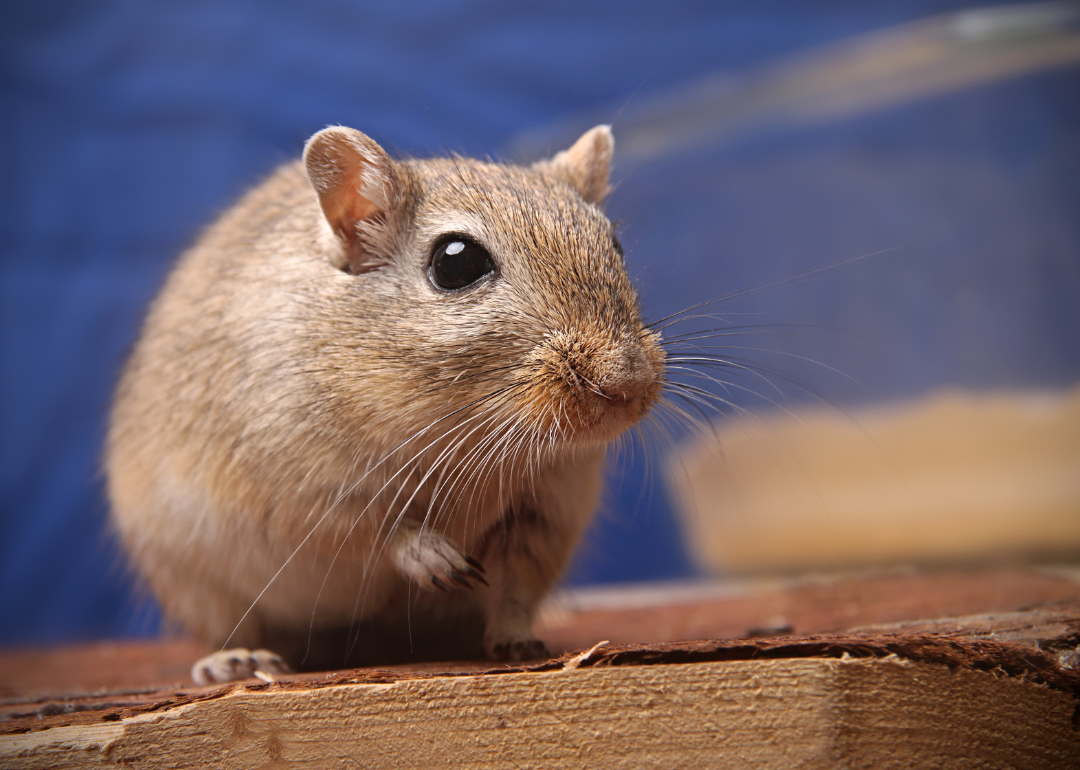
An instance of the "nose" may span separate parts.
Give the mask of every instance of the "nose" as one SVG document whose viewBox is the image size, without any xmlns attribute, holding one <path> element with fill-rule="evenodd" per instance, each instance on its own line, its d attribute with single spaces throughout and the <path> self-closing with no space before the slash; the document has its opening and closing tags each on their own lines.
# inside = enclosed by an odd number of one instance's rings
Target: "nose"
<svg viewBox="0 0 1080 770">
<path fill-rule="evenodd" d="M 613 400 L 633 401 L 644 396 L 652 385 L 656 376 L 653 367 L 641 346 L 634 340 L 605 357 L 596 385 L 605 396 Z"/>
</svg>

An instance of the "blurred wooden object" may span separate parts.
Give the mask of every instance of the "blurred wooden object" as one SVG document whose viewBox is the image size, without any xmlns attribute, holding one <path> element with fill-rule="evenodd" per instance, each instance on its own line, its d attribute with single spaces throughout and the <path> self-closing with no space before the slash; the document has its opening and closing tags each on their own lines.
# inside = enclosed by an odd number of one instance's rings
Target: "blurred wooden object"
<svg viewBox="0 0 1080 770">
<path fill-rule="evenodd" d="M 576 591 L 549 607 L 541 633 L 556 647 L 576 650 L 532 667 L 497 667 L 481 662 L 415 664 L 390 671 L 367 670 L 293 675 L 271 684 L 254 680 L 217 689 L 184 686 L 179 675 L 202 650 L 187 642 L 125 643 L 0 654 L 0 768 L 359 766 L 400 767 L 599 767 L 685 766 L 782 768 L 802 766 L 1075 768 L 1080 765 L 1080 736 L 1072 725 L 1080 700 L 1080 675 L 1075 670 L 1080 642 L 1080 571 L 1008 568 L 930 573 L 907 570 L 797 580 Z M 672 642 L 688 633 L 729 640 Z"/>
<path fill-rule="evenodd" d="M 1003 558 L 1071 558 L 1080 553 L 1080 389 L 1062 393 L 988 394 L 944 392 L 914 404 L 883 407 L 851 415 L 823 410 L 720 423 L 716 435 L 686 450 L 672 471 L 691 545 L 702 564 L 725 573 L 776 570 L 830 569 L 857 565 L 976 562 Z"/>
</svg>

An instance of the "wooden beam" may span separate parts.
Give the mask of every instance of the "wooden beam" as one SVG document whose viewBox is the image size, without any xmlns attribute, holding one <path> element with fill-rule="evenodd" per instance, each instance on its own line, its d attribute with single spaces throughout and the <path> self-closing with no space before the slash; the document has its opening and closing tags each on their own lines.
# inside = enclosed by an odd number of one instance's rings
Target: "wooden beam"
<svg viewBox="0 0 1080 770">
<path fill-rule="evenodd" d="M 952 767 L 1075 768 L 1080 761 L 1080 740 L 1071 725 L 1076 699 L 1063 691 L 1017 677 L 893 658 L 788 659 L 629 666 L 413 679 L 381 684 L 346 684 L 314 689 L 234 688 L 225 695 L 102 725 L 65 727 L 5 738 L 0 746 L 0 763 L 4 768 L 115 767 L 195 768 L 340 767 L 424 768 L 462 766 L 478 768 L 685 767 L 747 768 L 828 767 Z"/>
<path fill-rule="evenodd" d="M 774 596 L 768 589 L 685 602 L 657 589 L 663 608 L 625 602 L 622 616 L 609 597 L 560 625 L 565 639 L 586 639 L 603 630 L 638 636 L 635 644 L 605 643 L 534 666 L 483 670 L 484 662 L 411 664 L 391 671 L 370 669 L 292 675 L 274 683 L 248 682 L 213 689 L 165 684 L 194 651 L 178 643 L 160 643 L 162 668 L 155 665 L 152 646 L 98 652 L 96 665 L 86 649 L 9 653 L 0 658 L 0 770 L 53 767 L 239 768 L 260 767 L 748 767 L 959 767 L 1080 768 L 1080 587 L 1065 576 L 1006 569 L 997 571 L 852 580 L 794 581 Z M 698 628 L 743 629 L 780 609 L 800 628 L 831 628 L 843 615 L 864 623 L 841 633 L 702 641 L 672 642 L 644 639 Z M 105 690 L 93 690 L 76 663 L 106 668 Z M 147 677 L 141 687 L 115 676 L 124 661 Z M 40 664 L 61 678 L 46 679 L 44 670 L 16 679 L 16 668 Z M 976 613 L 942 618 L 946 606 Z M 835 610 L 853 604 L 860 608 L 854 616 Z"/>
</svg>

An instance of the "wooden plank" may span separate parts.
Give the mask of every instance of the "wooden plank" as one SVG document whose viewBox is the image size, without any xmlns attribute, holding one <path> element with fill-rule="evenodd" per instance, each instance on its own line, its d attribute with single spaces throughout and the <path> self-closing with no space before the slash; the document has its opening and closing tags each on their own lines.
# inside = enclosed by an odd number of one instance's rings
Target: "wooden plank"
<svg viewBox="0 0 1080 770">
<path fill-rule="evenodd" d="M 674 642 L 689 639 L 738 639 L 771 634 L 810 635 L 899 622 L 1016 611 L 1025 607 L 1080 600 L 1080 583 L 1065 573 L 1015 566 L 973 570 L 928 572 L 909 569 L 853 573 L 784 580 L 769 579 L 675 585 L 658 584 L 563 593 L 542 613 L 536 633 L 557 653 L 587 648 L 602 640 L 625 644 Z M 65 701 L 73 696 L 155 691 L 190 686 L 189 666 L 209 651 L 194 642 L 179 640 L 112 641 L 0 652 L 0 723 L 6 702 Z M 398 667 L 409 671 L 440 671 L 484 668 L 484 662 L 448 665 L 446 661 Z"/>
<path fill-rule="evenodd" d="M 644 600 L 632 604 L 613 590 L 606 602 L 568 596 L 563 606 L 543 615 L 538 633 L 554 651 L 586 648 L 601 640 L 623 643 L 653 643 L 697 639 L 738 639 L 770 634 L 806 635 L 843 632 L 854 627 L 989 613 L 1004 613 L 1057 602 L 1080 602 L 1080 583 L 1066 573 L 1014 566 L 959 570 L 927 570 L 902 569 L 853 572 L 785 580 L 751 580 L 732 586 L 719 583 L 712 598 L 700 590 L 690 592 L 655 588 Z"/>
<path fill-rule="evenodd" d="M 910 661 L 1001 673 L 1054 688 L 1073 696 L 1080 692 L 1080 672 L 1061 666 L 1053 652 L 1041 649 L 1043 643 L 1055 649 L 1059 643 L 1077 647 L 1077 636 L 1043 640 L 1033 645 L 1020 645 L 936 635 L 866 634 L 763 639 L 699 641 L 651 645 L 595 645 L 585 656 L 570 654 L 536 665 L 478 670 L 475 663 L 441 664 L 438 671 L 360 669 L 324 674 L 300 674 L 281 677 L 274 687 L 288 690 L 317 689 L 345 684 L 384 684 L 424 678 L 458 676 L 476 672 L 485 676 L 558 670 L 566 666 L 594 667 L 808 658 L 883 658 L 897 656 Z M 15 734 L 76 725 L 93 725 L 171 709 L 224 696 L 234 688 L 226 686 L 80 696 L 42 701 L 13 701 L 0 710 L 0 734 Z M 1073 624 L 1080 624 L 1080 606 L 1072 613 Z M 266 685 L 250 679 L 249 688 L 266 689 Z"/>
<path fill-rule="evenodd" d="M 452 766 L 549 768 L 677 766 L 726 768 L 849 767 L 903 768 L 950 767 L 1075 768 L 1080 760 L 1080 743 L 1071 722 L 1076 702 L 1071 694 L 1023 678 L 892 658 L 787 659 L 560 669 L 554 671 L 414 679 L 382 684 L 345 684 L 315 689 L 235 688 L 226 695 L 100 725 L 59 728 L 5 738 L 0 744 L 0 766 L 5 768 L 118 767 L 192 768 L 349 767 L 423 768 Z"/>
<path fill-rule="evenodd" d="M 16 691 L 0 704 L 0 768 L 71 767 L 475 766 L 628 767 L 671 765 L 718 767 L 1080 767 L 1074 716 L 1080 712 L 1080 587 L 1067 572 L 1008 568 L 954 573 L 899 572 L 723 587 L 665 588 L 578 596 L 579 604 L 547 615 L 547 634 L 562 628 L 562 639 L 596 641 L 594 634 L 613 630 L 639 640 L 696 629 L 736 628 L 741 637 L 780 608 L 804 628 L 836 626 L 851 618 L 870 623 L 844 633 L 794 637 L 791 628 L 769 638 L 600 645 L 584 657 L 569 655 L 535 666 L 477 671 L 485 662 L 415 664 L 398 668 L 295 675 L 273 684 L 251 682 L 219 688 L 167 687 L 118 688 L 116 679 L 99 693 Z M 160 644 L 170 668 L 154 669 L 152 644 L 130 655 L 132 670 L 153 674 L 191 661 L 185 642 Z M 9 652 L 0 662 L 49 663 L 49 656 L 62 656 L 55 670 L 78 678 L 69 650 Z M 96 651 L 98 664 L 124 663 L 126 651 L 123 645 Z M 957 607 L 975 611 L 960 618 L 927 617 Z"/>
</svg>

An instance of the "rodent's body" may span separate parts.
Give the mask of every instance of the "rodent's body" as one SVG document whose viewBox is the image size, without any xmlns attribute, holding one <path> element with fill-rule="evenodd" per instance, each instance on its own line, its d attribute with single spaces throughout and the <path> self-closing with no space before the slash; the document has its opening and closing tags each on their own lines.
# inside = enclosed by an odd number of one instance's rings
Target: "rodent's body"
<svg viewBox="0 0 1080 770">
<path fill-rule="evenodd" d="M 611 142 L 607 128 L 595 129 L 555 159 L 527 168 L 456 159 L 394 162 L 363 134 L 335 127 L 312 137 L 302 162 L 286 166 L 240 201 L 183 257 L 153 306 L 118 390 L 106 455 L 114 522 L 166 613 L 211 645 L 269 646 L 293 663 L 317 667 L 401 659 L 416 654 L 473 654 L 520 658 L 541 649 L 529 630 L 535 607 L 560 574 L 598 502 L 606 443 L 643 416 L 659 394 L 664 358 L 656 337 L 645 329 L 609 223 L 597 206 L 606 191 Z M 440 289 L 432 254 L 450 243 L 488 252 L 492 269 L 462 288 Z M 410 581 L 426 588 L 469 584 L 475 591 L 419 591 Z"/>
</svg>

